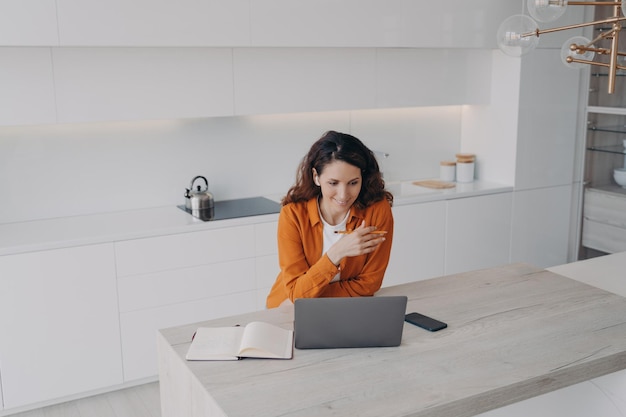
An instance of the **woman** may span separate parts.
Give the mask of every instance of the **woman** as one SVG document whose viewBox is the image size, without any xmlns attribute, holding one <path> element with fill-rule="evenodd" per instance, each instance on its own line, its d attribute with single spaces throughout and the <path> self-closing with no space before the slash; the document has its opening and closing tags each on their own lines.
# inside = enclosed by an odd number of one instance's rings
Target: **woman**
<svg viewBox="0 0 626 417">
<path fill-rule="evenodd" d="M 278 224 L 278 245 L 280 272 L 267 298 L 267 307 L 272 308 L 299 298 L 363 296 L 371 296 L 380 288 L 389 259 L 393 238 L 392 194 L 384 189 L 384 182 L 374 155 L 360 140 L 351 135 L 329 131 L 314 143 L 298 169 L 296 182 L 283 199 Z"/>
</svg>

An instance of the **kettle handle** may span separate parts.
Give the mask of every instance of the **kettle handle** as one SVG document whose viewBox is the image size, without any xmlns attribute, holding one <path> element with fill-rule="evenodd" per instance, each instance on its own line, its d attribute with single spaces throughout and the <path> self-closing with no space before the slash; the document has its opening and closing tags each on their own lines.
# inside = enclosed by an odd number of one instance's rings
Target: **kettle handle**
<svg viewBox="0 0 626 417">
<path fill-rule="evenodd" d="M 207 179 L 203 176 L 197 176 L 192 179 L 189 190 L 192 191 L 193 191 L 193 186 L 194 184 L 197 179 L 201 179 L 204 180 L 205 184 L 205 189 L 204 191 L 208 191 L 208 184 L 209 186 Z M 203 191 L 199 187 L 198 190 L 199 191 Z"/>
</svg>

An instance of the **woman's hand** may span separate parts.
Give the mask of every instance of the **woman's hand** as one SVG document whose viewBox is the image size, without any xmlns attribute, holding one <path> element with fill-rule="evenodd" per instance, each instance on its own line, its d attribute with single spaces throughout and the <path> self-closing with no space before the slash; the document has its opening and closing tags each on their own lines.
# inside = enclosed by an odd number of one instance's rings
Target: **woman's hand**
<svg viewBox="0 0 626 417">
<path fill-rule="evenodd" d="M 366 226 L 364 221 L 358 228 L 346 234 L 327 251 L 327 255 L 333 264 L 338 265 L 344 257 L 349 257 L 361 255 L 373 252 L 385 239 L 384 235 L 387 231 L 377 231 L 375 226 Z"/>
</svg>

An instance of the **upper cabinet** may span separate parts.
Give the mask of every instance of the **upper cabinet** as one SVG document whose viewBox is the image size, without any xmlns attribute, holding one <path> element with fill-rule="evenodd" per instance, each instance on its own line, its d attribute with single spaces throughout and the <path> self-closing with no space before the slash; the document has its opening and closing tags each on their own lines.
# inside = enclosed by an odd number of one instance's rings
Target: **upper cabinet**
<svg viewBox="0 0 626 417">
<path fill-rule="evenodd" d="M 59 44 L 57 20 L 56 0 L 4 0 L 0 2 L 0 46 L 55 46 Z"/>
<path fill-rule="evenodd" d="M 519 13 L 519 1 L 467 0 L 452 0 L 445 2 L 412 2 L 404 0 L 343 0 L 339 2 L 330 0 L 313 1 L 295 0 L 180 0 L 175 2 L 143 0 L 3 0 L 0 4 L 0 45 L 83 46 L 147 46 L 294 47 L 399 47 L 422 48 L 495 48 L 495 32 L 500 22 L 510 15 Z"/>
<path fill-rule="evenodd" d="M 140 0 L 57 0 L 60 46 L 245 46 L 250 44 L 250 31 L 249 0 L 188 0 L 166 1 Z"/>
<path fill-rule="evenodd" d="M 506 2 L 453 0 L 445 4 L 394 0 L 303 1 L 299 0 L 183 0 L 176 2 L 141 0 L 3 0 L 0 5 L 0 86 L 5 93 L 0 98 L 0 126 L 128 120 L 150 120 L 425 106 L 489 104 L 492 75 L 492 54 L 498 22 L 517 11 L 517 1 Z"/>
<path fill-rule="evenodd" d="M 52 50 L 58 117 L 59 123 L 84 122 L 106 120 L 169 119 L 215 116 L 228 116 L 233 114 L 232 50 L 225 48 L 56 48 Z"/>
<path fill-rule="evenodd" d="M 54 92 L 54 85 L 51 52 L 48 48 L 31 47 L 27 48 L 0 48 L 0 125 L 50 124 L 56 122 L 56 114 Z"/>
</svg>

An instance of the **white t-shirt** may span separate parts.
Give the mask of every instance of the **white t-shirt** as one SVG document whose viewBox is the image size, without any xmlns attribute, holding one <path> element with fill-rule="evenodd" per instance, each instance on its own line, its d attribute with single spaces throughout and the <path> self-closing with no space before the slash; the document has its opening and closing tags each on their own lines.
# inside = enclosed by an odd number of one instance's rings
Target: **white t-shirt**
<svg viewBox="0 0 626 417">
<path fill-rule="evenodd" d="M 341 234 L 335 233 L 335 231 L 346 231 L 346 224 L 350 214 L 350 209 L 345 217 L 341 222 L 336 225 L 331 225 L 325 221 L 322 215 L 318 204 L 318 210 L 320 213 L 320 218 L 322 219 L 323 227 L 323 247 L 322 256 L 326 253 L 331 246 L 344 236 Z M 340 280 L 340 272 L 335 275 L 335 277 L 330 281 L 333 282 Z"/>
</svg>

